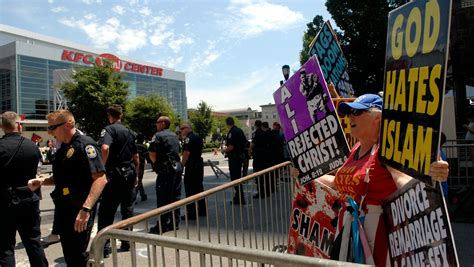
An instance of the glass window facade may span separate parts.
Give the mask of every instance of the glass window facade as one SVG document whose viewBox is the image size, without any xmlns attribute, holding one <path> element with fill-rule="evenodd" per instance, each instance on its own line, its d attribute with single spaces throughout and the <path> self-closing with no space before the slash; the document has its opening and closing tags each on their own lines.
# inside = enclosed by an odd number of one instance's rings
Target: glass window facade
<svg viewBox="0 0 474 267">
<path fill-rule="evenodd" d="M 181 81 L 166 79 L 159 77 L 148 76 L 129 73 L 125 73 L 124 80 L 130 84 L 129 89 L 131 98 L 137 95 L 144 95 L 157 94 L 167 99 L 171 105 L 175 110 L 180 117 L 187 119 L 187 103 L 185 87 L 185 82 Z"/>
<path fill-rule="evenodd" d="M 18 109 L 20 114 L 24 114 L 26 119 L 35 119 L 44 120 L 46 115 L 47 114 L 55 109 L 55 95 L 53 87 L 53 71 L 61 69 L 68 69 L 72 68 L 72 64 L 21 55 L 17 56 L 18 68 L 18 80 L 19 84 L 18 89 L 19 94 L 18 103 L 19 107 Z"/>
<path fill-rule="evenodd" d="M 16 65 L 15 56 L 11 56 L 6 58 L 0 59 L 0 100 L 1 112 L 8 110 L 16 110 Z"/>
<path fill-rule="evenodd" d="M 60 61 L 57 61 L 22 55 L 17 55 L 6 58 L 0 59 L 0 113 L 9 110 L 19 111 L 19 114 L 24 114 L 26 119 L 40 120 L 44 120 L 47 114 L 55 109 L 55 98 L 53 74 L 55 70 L 73 69 L 73 64 Z M 147 95 L 155 93 L 166 98 L 181 118 L 187 119 L 187 104 L 185 86 L 185 82 L 181 81 L 152 76 L 143 75 L 132 73 L 124 73 L 124 80 L 129 83 L 130 98 L 142 95 Z"/>
</svg>

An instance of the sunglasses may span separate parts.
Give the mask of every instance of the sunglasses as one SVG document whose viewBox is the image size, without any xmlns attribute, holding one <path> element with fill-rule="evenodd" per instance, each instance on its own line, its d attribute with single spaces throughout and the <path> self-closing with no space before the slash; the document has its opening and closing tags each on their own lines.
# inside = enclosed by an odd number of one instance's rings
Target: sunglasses
<svg viewBox="0 0 474 267">
<path fill-rule="evenodd" d="M 351 109 L 348 114 L 345 115 L 348 116 L 352 115 L 357 117 L 358 116 L 359 116 L 365 112 L 367 112 L 367 110 L 353 109 Z"/>
<path fill-rule="evenodd" d="M 51 131 L 52 131 L 61 126 L 67 123 L 65 122 L 64 122 L 57 124 L 48 126 L 47 129 Z"/>
<path fill-rule="evenodd" d="M 189 128 L 187 127 L 181 127 L 180 130 L 183 130 Z"/>
</svg>

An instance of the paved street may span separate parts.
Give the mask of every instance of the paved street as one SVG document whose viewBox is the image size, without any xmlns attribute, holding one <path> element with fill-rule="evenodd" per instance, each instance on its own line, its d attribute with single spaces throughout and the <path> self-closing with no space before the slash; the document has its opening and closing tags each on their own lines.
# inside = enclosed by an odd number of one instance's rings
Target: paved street
<svg viewBox="0 0 474 267">
<path fill-rule="evenodd" d="M 469 224 L 453 223 L 453 230 L 461 266 L 474 266 L 474 251 L 471 246 L 474 235 L 474 224 Z M 40 206 L 41 210 L 42 221 L 41 230 L 44 237 L 49 234 L 52 226 L 54 206 L 49 195 L 53 187 L 43 187 L 43 199 Z M 138 201 L 135 210 L 136 214 L 145 212 L 156 207 L 156 200 L 154 187 L 155 179 L 155 174 L 148 169 L 145 174 L 143 182 L 148 196 L 148 200 L 144 202 Z M 62 252 L 60 244 L 55 244 L 45 249 L 50 266 L 66 266 L 62 257 Z M 217 179 L 210 167 L 206 166 L 205 171 L 204 188 L 208 189 L 227 182 L 230 180 L 222 176 Z M 17 266 L 29 266 L 27 255 L 21 243 L 18 234 L 17 239 L 16 254 Z M 225 172 L 228 173 L 227 161 L 220 155 L 214 155 L 211 153 L 207 153 L 203 156 L 205 161 L 209 159 L 220 162 L 218 166 Z M 44 166 L 45 172 L 50 171 L 50 166 Z M 120 219 L 119 211 L 116 215 L 116 221 Z M 184 188 L 183 195 L 184 197 Z"/>
</svg>

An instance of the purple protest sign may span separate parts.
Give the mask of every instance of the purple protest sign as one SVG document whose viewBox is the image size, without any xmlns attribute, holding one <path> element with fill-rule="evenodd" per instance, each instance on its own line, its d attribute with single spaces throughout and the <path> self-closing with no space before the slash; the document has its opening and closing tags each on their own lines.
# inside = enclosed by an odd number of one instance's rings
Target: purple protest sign
<svg viewBox="0 0 474 267">
<path fill-rule="evenodd" d="M 300 184 L 304 184 L 341 166 L 349 153 L 349 148 L 333 104 L 319 64 L 316 58 L 312 57 L 284 84 L 273 94 L 278 114 L 283 127 L 284 133 L 294 165 L 299 171 Z"/>
</svg>

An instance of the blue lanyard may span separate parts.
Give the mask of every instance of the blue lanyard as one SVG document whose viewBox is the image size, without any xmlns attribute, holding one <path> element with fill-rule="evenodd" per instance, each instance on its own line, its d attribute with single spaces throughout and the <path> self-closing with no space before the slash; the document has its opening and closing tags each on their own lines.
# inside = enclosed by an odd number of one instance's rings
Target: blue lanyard
<svg viewBox="0 0 474 267">
<path fill-rule="evenodd" d="M 350 197 L 348 197 L 348 200 L 349 204 L 353 209 L 352 214 L 353 218 L 351 226 L 352 226 L 353 248 L 354 258 L 354 262 L 357 263 L 364 263 L 364 259 L 363 252 L 360 240 L 359 225 L 359 217 L 358 206 L 356 202 Z"/>
</svg>

